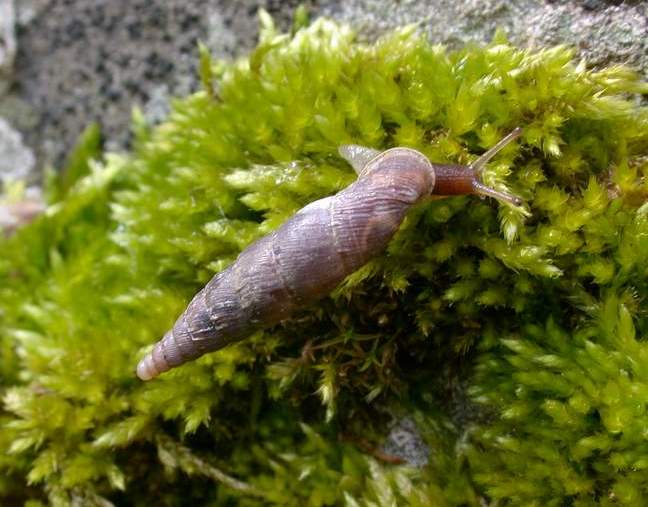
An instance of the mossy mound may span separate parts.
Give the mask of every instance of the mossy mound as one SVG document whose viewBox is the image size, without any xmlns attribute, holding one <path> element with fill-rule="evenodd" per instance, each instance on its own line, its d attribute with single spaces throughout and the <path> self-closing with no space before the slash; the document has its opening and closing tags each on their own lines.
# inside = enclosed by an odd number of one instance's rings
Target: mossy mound
<svg viewBox="0 0 648 507">
<path fill-rule="evenodd" d="M 133 153 L 97 155 L 96 130 L 86 134 L 65 177 L 50 184 L 51 205 L 45 215 L 0 244 L 0 379 L 5 408 L 0 413 L 0 496 L 7 502 L 62 505 L 270 505 L 479 505 L 482 497 L 510 505 L 616 504 L 641 505 L 648 492 L 648 315 L 646 311 L 648 251 L 648 112 L 635 98 L 648 88 L 623 66 L 591 72 L 564 47 L 523 52 L 502 41 L 453 53 L 429 44 L 409 26 L 371 45 L 356 43 L 351 29 L 321 19 L 291 35 L 277 34 L 264 16 L 261 43 L 248 59 L 233 63 L 213 62 L 202 52 L 203 91 L 175 102 L 169 121 L 151 129 L 136 115 Z M 525 128 L 521 141 L 503 151 L 487 168 L 486 182 L 525 197 L 525 209 L 502 207 L 492 200 L 458 197 L 421 204 L 411 212 L 387 251 L 351 277 L 325 302 L 289 321 L 144 384 L 135 378 L 134 367 L 146 349 L 168 329 L 195 291 L 253 240 L 276 227 L 301 206 L 346 186 L 355 176 L 335 150 L 349 141 L 382 149 L 401 144 L 421 150 L 434 161 L 468 163 L 517 125 Z M 379 450 L 390 420 L 407 414 L 415 421 L 430 451 L 428 466 L 415 469 Z"/>
</svg>

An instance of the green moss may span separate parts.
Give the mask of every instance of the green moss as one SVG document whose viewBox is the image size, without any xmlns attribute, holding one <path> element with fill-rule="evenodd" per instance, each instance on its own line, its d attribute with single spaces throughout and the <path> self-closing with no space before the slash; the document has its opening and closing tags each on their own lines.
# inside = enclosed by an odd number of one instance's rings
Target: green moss
<svg viewBox="0 0 648 507">
<path fill-rule="evenodd" d="M 271 20 L 264 16 L 260 44 L 247 59 L 234 63 L 214 62 L 201 50 L 203 91 L 176 101 L 167 123 L 151 129 L 135 114 L 133 152 L 87 162 L 96 153 L 97 135 L 89 130 L 45 215 L 0 245 L 0 383 L 5 406 L 0 415 L 0 496 L 8 501 L 97 504 L 107 499 L 117 504 L 330 505 L 477 505 L 482 497 L 508 504 L 618 503 L 632 505 L 648 494 L 646 478 L 646 366 L 648 226 L 646 218 L 648 113 L 632 96 L 648 88 L 623 66 L 590 72 L 563 47 L 524 52 L 502 41 L 453 53 L 429 44 L 409 26 L 369 46 L 355 42 L 352 30 L 322 19 L 289 35 L 276 34 Z M 352 276 L 323 303 L 288 322 L 143 384 L 134 375 L 135 362 L 169 327 L 198 288 L 256 238 L 273 229 L 304 204 L 345 187 L 355 174 L 335 153 L 339 144 L 351 142 L 382 148 L 401 144 L 419 149 L 435 161 L 467 163 L 517 125 L 524 128 L 522 139 L 489 164 L 484 180 L 525 197 L 525 210 L 500 207 L 493 201 L 464 196 L 426 203 L 412 210 L 386 252 Z M 421 469 L 390 463 L 377 451 L 392 417 L 413 413 L 430 451 L 429 465 Z M 480 411 L 465 400 L 465 386 Z"/>
<path fill-rule="evenodd" d="M 535 503 L 545 505 L 562 504 L 567 497 L 579 505 L 643 505 L 648 487 L 648 445 L 645 432 L 648 422 L 648 344 L 637 340 L 633 319 L 628 306 L 609 294 L 592 312 L 596 317 L 568 332 L 550 319 L 545 326 L 528 324 L 519 335 L 502 340 L 502 347 L 480 358 L 473 394 L 478 401 L 496 409 L 499 419 L 477 431 L 475 440 L 477 444 L 471 451 L 475 479 L 495 498 L 507 498 L 517 504 Z"/>
</svg>

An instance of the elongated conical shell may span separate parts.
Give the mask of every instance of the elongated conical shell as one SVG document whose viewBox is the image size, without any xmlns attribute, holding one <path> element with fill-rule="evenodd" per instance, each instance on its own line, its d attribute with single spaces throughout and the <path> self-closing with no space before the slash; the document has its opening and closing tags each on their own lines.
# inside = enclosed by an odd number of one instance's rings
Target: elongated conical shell
<svg viewBox="0 0 648 507">
<path fill-rule="evenodd" d="M 138 365 L 137 374 L 143 380 L 148 380 L 174 367 L 247 336 L 257 329 L 270 326 L 286 318 L 297 309 L 302 308 L 327 295 L 346 277 L 382 251 L 399 227 L 408 209 L 415 203 L 432 192 L 435 180 L 433 169 L 428 159 L 417 151 L 405 148 L 395 148 L 372 156 L 356 181 L 337 194 L 314 202 L 304 207 L 274 232 L 262 238 L 243 251 L 232 265 L 214 277 L 194 298 L 174 326 Z"/>
</svg>

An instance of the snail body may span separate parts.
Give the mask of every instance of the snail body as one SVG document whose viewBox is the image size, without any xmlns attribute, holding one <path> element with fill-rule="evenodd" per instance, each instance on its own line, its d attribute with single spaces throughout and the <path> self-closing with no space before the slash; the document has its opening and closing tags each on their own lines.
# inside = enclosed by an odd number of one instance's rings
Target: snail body
<svg viewBox="0 0 648 507">
<path fill-rule="evenodd" d="M 499 150 L 521 133 L 516 129 L 470 166 L 441 165 L 431 163 L 427 157 L 416 150 L 400 147 L 380 152 L 355 145 L 347 145 L 340 148 L 340 154 L 351 163 L 359 175 L 357 180 L 336 194 L 313 202 L 304 207 L 273 232 L 261 238 L 246 248 L 230 266 L 216 275 L 193 299 L 173 327 L 138 364 L 137 374 L 141 380 L 148 380 L 172 368 L 249 336 L 255 330 L 273 325 L 327 295 L 348 276 L 383 251 L 399 227 L 408 210 L 415 204 L 434 195 L 483 194 L 517 204 L 519 199 L 484 186 L 479 179 L 481 168 Z"/>
</svg>

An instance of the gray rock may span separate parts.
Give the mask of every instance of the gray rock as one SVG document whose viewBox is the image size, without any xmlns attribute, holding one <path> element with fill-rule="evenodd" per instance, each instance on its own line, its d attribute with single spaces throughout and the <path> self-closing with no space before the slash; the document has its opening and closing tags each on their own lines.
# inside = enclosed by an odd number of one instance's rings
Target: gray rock
<svg viewBox="0 0 648 507">
<path fill-rule="evenodd" d="M 19 10 L 20 22 L 24 24 L 19 33 L 19 47 L 15 68 L 23 99 L 32 104 L 39 117 L 37 127 L 24 131 L 26 141 L 35 149 L 40 166 L 50 164 L 59 167 L 79 135 L 88 124 L 95 121 L 100 123 L 108 147 L 121 150 L 128 146 L 130 135 L 129 129 L 132 107 L 138 107 L 148 112 L 152 120 L 159 121 L 168 109 L 167 99 L 176 96 L 184 96 L 197 89 L 198 40 L 205 42 L 217 57 L 231 57 L 244 53 L 254 46 L 257 36 L 257 13 L 259 6 L 266 6 L 287 28 L 289 14 L 300 1 L 210 0 L 70 0 L 56 2 L 49 0 L 28 0 Z"/>
<path fill-rule="evenodd" d="M 2 187 L 7 181 L 26 180 L 32 173 L 35 161 L 32 151 L 24 145 L 21 134 L 17 131 L 4 119 L 0 117 L 0 183 Z"/>
<path fill-rule="evenodd" d="M 382 451 L 388 455 L 400 458 L 410 465 L 417 467 L 424 467 L 428 462 L 428 458 L 430 450 L 423 440 L 417 427 L 413 419 L 409 417 L 404 417 L 393 424 L 385 442 L 382 447 Z"/>
<path fill-rule="evenodd" d="M 0 96 L 0 116 L 6 120 L 18 130 L 25 131 L 38 127 L 39 118 L 30 103 L 23 99 L 17 94 L 12 92 L 4 96 Z"/>
<path fill-rule="evenodd" d="M 16 43 L 14 27 L 15 19 L 14 5 L 13 0 L 0 0 L 0 95 L 3 95 L 9 87 L 16 50 Z"/>
<path fill-rule="evenodd" d="M 582 7 L 569 3 L 548 8 L 538 9 L 529 16 L 524 35 L 537 46 L 567 44 L 577 48 L 580 55 L 586 58 L 589 64 L 599 67 L 606 65 L 623 63 L 635 68 L 643 75 L 644 79 L 648 79 L 648 3 L 613 5 L 605 5 L 583 2 Z"/>
<path fill-rule="evenodd" d="M 26 133 L 27 142 L 35 147 L 40 164 L 60 165 L 79 135 L 90 122 L 98 121 L 111 147 L 122 149 L 128 145 L 130 116 L 134 106 L 144 109 L 156 87 L 166 83 L 172 96 L 189 93 L 195 86 L 197 39 L 204 36 L 203 2 L 174 0 L 167 1 L 131 0 L 69 0 L 65 2 L 51 2 L 43 8 L 34 10 L 31 21 L 20 31 L 15 73 L 25 99 L 33 104 L 40 117 L 37 127 Z M 191 86 L 175 87 L 186 76 L 191 76 Z"/>
<path fill-rule="evenodd" d="M 326 0 L 320 3 L 319 13 L 358 26 L 362 35 L 371 39 L 394 27 L 426 20 L 420 24 L 432 41 L 457 49 L 471 42 L 488 43 L 498 28 L 504 29 L 512 43 L 525 47 L 536 47 L 548 45 L 564 44 L 575 47 L 580 55 L 595 65 L 626 63 L 637 69 L 644 77 L 648 79 L 648 2 L 625 3 L 596 0 L 548 2 L 541 0 L 469 0 L 462 2 L 451 0 L 359 0 L 344 2 Z"/>
<path fill-rule="evenodd" d="M 16 3 L 16 22 L 19 27 L 27 26 L 30 22 L 44 11 L 48 7 L 52 0 L 18 0 Z"/>
<path fill-rule="evenodd" d="M 169 90 L 166 84 L 156 86 L 151 91 L 150 97 L 144 108 L 144 116 L 148 123 L 153 124 L 159 123 L 165 119 L 169 112 Z"/>
<path fill-rule="evenodd" d="M 231 6 L 217 5 L 211 6 L 207 11 L 206 44 L 215 58 L 230 58 L 241 54 L 242 50 L 251 48 L 255 40 L 248 35 L 255 34 L 258 27 L 258 22 L 253 26 L 247 25 L 252 22 L 253 17 L 241 11 L 241 4 L 233 1 Z"/>
</svg>

